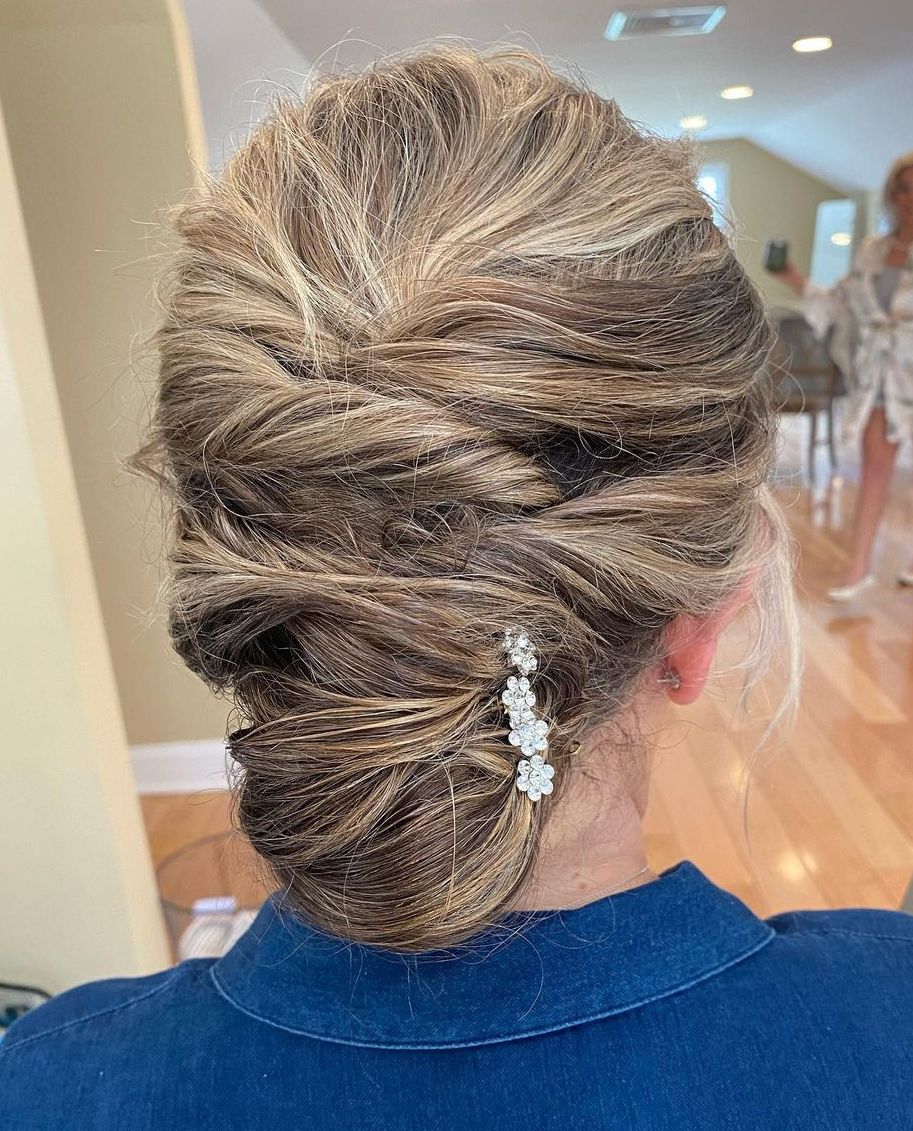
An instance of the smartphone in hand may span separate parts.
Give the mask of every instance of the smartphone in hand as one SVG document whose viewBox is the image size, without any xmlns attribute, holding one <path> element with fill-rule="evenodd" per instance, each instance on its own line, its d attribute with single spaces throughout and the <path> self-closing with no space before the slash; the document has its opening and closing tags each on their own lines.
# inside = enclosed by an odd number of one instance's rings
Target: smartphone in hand
<svg viewBox="0 0 913 1131">
<path fill-rule="evenodd" d="M 768 240 L 764 249 L 763 265 L 766 270 L 774 274 L 781 273 L 787 268 L 789 247 L 787 240 Z"/>
</svg>

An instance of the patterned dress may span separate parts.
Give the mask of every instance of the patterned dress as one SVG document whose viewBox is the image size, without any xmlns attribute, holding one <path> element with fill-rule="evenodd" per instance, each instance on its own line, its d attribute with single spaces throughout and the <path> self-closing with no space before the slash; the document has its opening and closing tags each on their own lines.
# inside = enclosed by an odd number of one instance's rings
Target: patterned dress
<svg viewBox="0 0 913 1131">
<path fill-rule="evenodd" d="M 888 438 L 898 442 L 913 435 L 913 251 L 905 266 L 898 271 L 893 293 L 889 293 L 885 262 L 890 246 L 890 237 L 880 236 L 866 238 L 856 253 L 850 273 L 830 289 L 808 284 L 803 297 L 803 314 L 822 340 L 831 330 L 830 352 L 846 378 L 848 389 L 843 438 L 848 442 L 857 442 L 874 406 L 884 406 Z"/>
</svg>

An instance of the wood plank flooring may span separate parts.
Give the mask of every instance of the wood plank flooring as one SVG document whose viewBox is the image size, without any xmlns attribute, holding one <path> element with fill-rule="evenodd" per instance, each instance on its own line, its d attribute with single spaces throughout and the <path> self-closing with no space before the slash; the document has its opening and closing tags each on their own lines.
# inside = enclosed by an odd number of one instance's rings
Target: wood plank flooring
<svg viewBox="0 0 913 1131">
<path fill-rule="evenodd" d="M 764 916 L 788 909 L 851 906 L 898 907 L 913 873 L 913 590 L 896 587 L 892 577 L 913 558 L 913 469 L 906 453 L 897 473 L 876 565 L 882 584 L 860 608 L 828 606 L 823 594 L 845 565 L 857 470 L 853 453 L 844 453 L 840 476 L 831 479 L 819 453 L 815 488 L 801 473 L 804 419 L 786 418 L 777 493 L 786 508 L 799 551 L 797 583 L 806 662 L 799 713 L 792 729 L 776 737 L 755 759 L 753 751 L 764 724 L 763 701 L 748 720 L 734 718 L 741 676 L 733 667 L 739 657 L 739 631 L 725 647 L 713 685 L 697 705 L 679 713 L 659 736 L 646 832 L 651 865 L 659 870 L 687 857 Z M 143 811 L 156 862 L 185 842 L 229 827 L 227 797 L 215 790 L 205 794 L 144 797 Z"/>
</svg>

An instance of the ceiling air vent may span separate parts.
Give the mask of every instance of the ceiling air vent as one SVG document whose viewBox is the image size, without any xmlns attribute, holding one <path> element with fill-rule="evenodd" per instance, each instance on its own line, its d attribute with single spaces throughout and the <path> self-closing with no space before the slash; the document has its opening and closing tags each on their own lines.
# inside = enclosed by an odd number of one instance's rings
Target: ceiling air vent
<svg viewBox="0 0 913 1131">
<path fill-rule="evenodd" d="M 611 40 L 704 34 L 711 32 L 717 27 L 727 10 L 724 5 L 697 6 L 616 11 L 609 20 L 604 33 L 606 39 Z"/>
</svg>

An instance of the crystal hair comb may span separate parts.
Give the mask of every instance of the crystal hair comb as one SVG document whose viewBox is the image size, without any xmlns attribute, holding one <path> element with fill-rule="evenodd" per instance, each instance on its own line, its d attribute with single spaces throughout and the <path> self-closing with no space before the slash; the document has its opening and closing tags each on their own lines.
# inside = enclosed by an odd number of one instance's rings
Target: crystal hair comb
<svg viewBox="0 0 913 1131">
<path fill-rule="evenodd" d="M 532 802 L 538 801 L 543 794 L 551 794 L 553 790 L 554 767 L 546 762 L 548 746 L 548 722 L 534 711 L 536 697 L 531 688 L 530 675 L 538 666 L 536 649 L 527 634 L 519 630 L 507 630 L 504 645 L 509 657 L 510 663 L 520 673 L 509 677 L 501 698 L 509 717 L 510 729 L 508 739 L 512 745 L 517 746 L 526 757 L 519 762 L 517 769 L 516 788 L 527 795 Z"/>
</svg>

